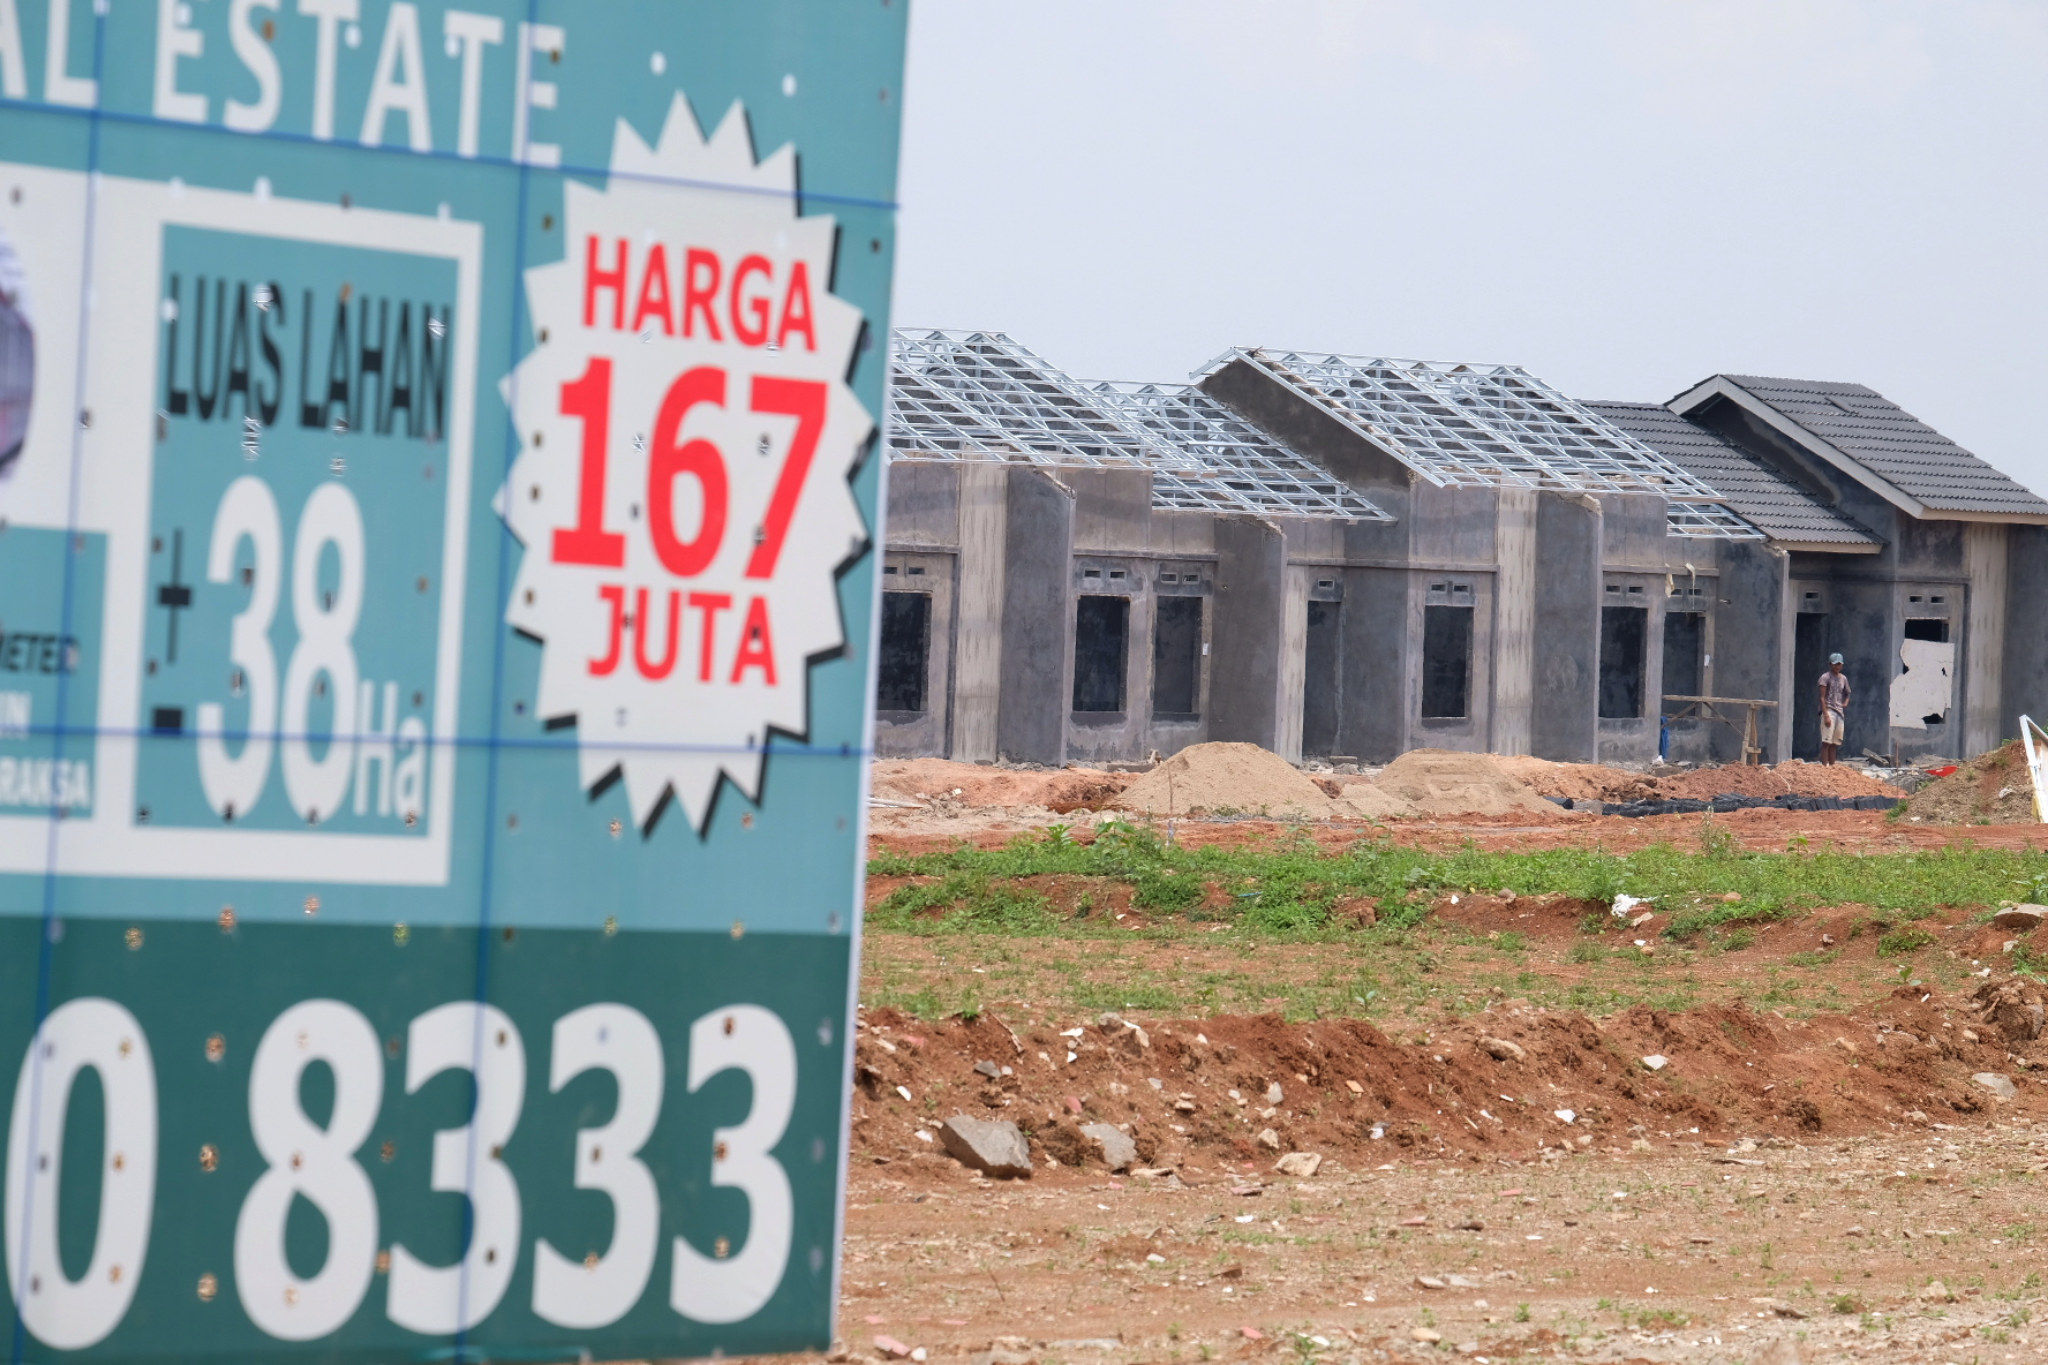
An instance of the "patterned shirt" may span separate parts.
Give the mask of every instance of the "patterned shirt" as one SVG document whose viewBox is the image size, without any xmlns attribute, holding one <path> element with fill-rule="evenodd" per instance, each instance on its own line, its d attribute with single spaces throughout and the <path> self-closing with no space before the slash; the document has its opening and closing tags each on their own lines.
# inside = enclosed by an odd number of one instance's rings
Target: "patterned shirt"
<svg viewBox="0 0 2048 1365">
<path fill-rule="evenodd" d="M 1819 683 L 1823 705 L 1828 711 L 1839 714 L 1846 710 L 1851 691 L 1850 681 L 1846 673 L 1836 673 L 1831 669 L 1820 676 Z"/>
</svg>

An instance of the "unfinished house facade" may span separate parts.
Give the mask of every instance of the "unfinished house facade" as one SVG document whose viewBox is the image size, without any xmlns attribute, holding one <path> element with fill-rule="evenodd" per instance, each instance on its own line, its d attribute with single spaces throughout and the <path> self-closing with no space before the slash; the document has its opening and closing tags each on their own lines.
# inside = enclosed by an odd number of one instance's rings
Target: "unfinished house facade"
<svg viewBox="0 0 2048 1365">
<path fill-rule="evenodd" d="M 2048 505 L 1864 388 L 1716 377 L 1666 405 L 1577 402 L 1514 366 L 1442 364 L 1262 349 L 1231 350 L 1183 384 L 1080 383 L 998 333 L 901 332 L 894 338 L 877 737 L 879 753 L 1052 763 L 1141 759 L 1205 740 L 1250 740 L 1287 757 L 1381 762 L 1417 746 L 1532 754 L 1562 760 L 1782 758 L 1817 748 L 1817 705 L 1805 705 L 1828 651 L 1843 651 L 1857 684 L 1848 744 L 1885 754 L 1973 753 L 2009 730 L 2048 663 L 2039 644 L 2005 639 L 2011 602 L 2048 578 Z M 1813 394 L 1836 390 L 1857 439 L 1812 411 Z"/>
<path fill-rule="evenodd" d="M 2048 503 L 1871 389 L 1854 384 L 1717 374 L 1674 398 L 1643 434 L 1684 464 L 1730 450 L 1833 521 L 1828 528 L 1804 511 L 1804 528 L 1783 526 L 1776 580 L 1754 583 L 1750 591 L 1757 631 L 1772 636 L 1779 655 L 1775 753 L 1805 756 L 1818 750 L 1817 681 L 1831 653 L 1842 653 L 1856 691 L 1846 718 L 1845 752 L 1865 751 L 1902 759 L 1979 754 L 2015 734 L 2018 714 L 2041 711 L 2048 698 L 2048 661 L 2036 612 L 2048 558 Z M 1732 472 L 1717 479 L 1752 520 L 1768 524 L 1783 492 L 1742 489 Z"/>
</svg>

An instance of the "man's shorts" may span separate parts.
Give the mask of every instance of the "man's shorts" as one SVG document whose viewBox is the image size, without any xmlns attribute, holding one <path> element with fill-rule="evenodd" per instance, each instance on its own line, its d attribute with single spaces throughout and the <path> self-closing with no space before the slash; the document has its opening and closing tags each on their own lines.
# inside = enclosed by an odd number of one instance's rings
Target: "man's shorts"
<svg viewBox="0 0 2048 1365">
<path fill-rule="evenodd" d="M 1825 711 L 1822 723 L 1820 742 L 1824 744 L 1837 745 L 1843 743 L 1844 727 L 1844 718 L 1839 712 Z"/>
</svg>

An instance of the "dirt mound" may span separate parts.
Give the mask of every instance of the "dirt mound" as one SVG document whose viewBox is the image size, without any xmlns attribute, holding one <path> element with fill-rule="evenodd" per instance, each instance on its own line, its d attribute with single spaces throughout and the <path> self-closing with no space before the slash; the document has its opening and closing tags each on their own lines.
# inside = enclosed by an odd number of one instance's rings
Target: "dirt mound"
<svg viewBox="0 0 2048 1365">
<path fill-rule="evenodd" d="M 1554 762 L 1532 756 L 1498 756 L 1497 762 L 1503 772 L 1528 786 L 1540 795 L 1567 799 L 1618 802 L 1657 798 L 1659 793 L 1655 785 L 1642 774 L 1596 764 Z"/>
<path fill-rule="evenodd" d="M 1341 787 L 1335 802 L 1337 814 L 1342 817 L 1379 820 L 1412 818 L 1416 813 L 1411 804 L 1379 786 L 1369 778 L 1345 784 Z"/>
<path fill-rule="evenodd" d="M 1210 742 L 1187 747 L 1123 789 L 1117 803 L 1122 808 L 1163 817 L 1198 812 L 1327 819 L 1333 812 L 1333 801 L 1316 782 L 1281 758 L 1257 745 L 1239 742 Z"/>
<path fill-rule="evenodd" d="M 1129 775 L 1084 768 L 1049 770 L 1009 769 L 932 758 L 876 761 L 873 779 L 874 794 L 882 799 L 927 803 L 950 800 L 967 807 L 1042 808 L 1057 813 L 1108 806 L 1130 781 Z"/>
<path fill-rule="evenodd" d="M 1754 796 L 1767 798 L 1785 795 L 1853 797 L 1860 796 L 1903 797 L 1903 791 L 1848 766 L 1825 766 L 1792 760 L 1775 765 L 1731 765 L 1693 770 L 1655 779 L 1656 794 L 1663 799 L 1687 798 L 1706 799 L 1722 795 Z"/>
<path fill-rule="evenodd" d="M 1412 817 L 1443 817 L 1463 815 L 1499 815 L 1523 813 L 1547 817 L 1557 815 L 1557 807 L 1507 771 L 1498 756 L 1434 749 L 1416 749 L 1403 754 L 1381 772 L 1372 784 L 1382 793 L 1403 802 Z"/>
<path fill-rule="evenodd" d="M 1131 1023 L 1115 1015 L 1016 1032 L 990 1015 L 924 1024 L 886 1009 L 868 1015 L 856 1049 L 855 1149 L 884 1158 L 916 1152 L 915 1127 L 951 1112 L 999 1113 L 1032 1131 L 1035 1155 L 1089 1161 L 1068 1143 L 1053 1151 L 1043 1136 L 1070 1123 L 1105 1122 L 1126 1128 L 1150 1165 L 1182 1169 L 1306 1149 L 1361 1169 L 1403 1151 L 1526 1153 L 1540 1147 L 1626 1146 L 1634 1135 L 1695 1131 L 1707 1141 L 1733 1133 L 1794 1137 L 1881 1129 L 1911 1112 L 1937 1119 L 1985 1113 L 1992 1102 L 1969 1078 L 1976 1071 L 2007 1068 L 2006 1049 L 2031 1046 L 2029 1030 L 1988 1018 L 1997 1006 L 2023 1023 L 2038 1021 L 2042 1002 L 2034 987 L 2008 979 L 2011 1002 L 1946 998 L 1938 989 L 1904 985 L 1850 1013 L 1795 1021 L 1733 1005 L 1666 1011 L 1639 1005 L 1607 1018 L 1509 1004 L 1404 1040 L 1356 1018 L 1290 1024 L 1275 1014 Z M 1653 1072 L 1642 1058 L 1666 1058 Z"/>
<path fill-rule="evenodd" d="M 1922 787 L 1907 800 L 1907 817 L 1931 824 L 2023 824 L 2037 821 L 2031 780 L 2021 742 L 2013 739 L 1999 748 L 1974 758 L 1947 777 L 1939 778 Z"/>
</svg>

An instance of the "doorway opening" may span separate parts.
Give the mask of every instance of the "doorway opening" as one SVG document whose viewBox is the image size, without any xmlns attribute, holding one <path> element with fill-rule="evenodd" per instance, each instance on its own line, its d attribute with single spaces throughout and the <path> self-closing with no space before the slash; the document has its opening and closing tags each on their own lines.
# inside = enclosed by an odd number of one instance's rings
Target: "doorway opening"
<svg viewBox="0 0 2048 1365">
<path fill-rule="evenodd" d="M 1473 634 L 1473 607 L 1426 604 L 1424 611 L 1421 714 L 1423 719 L 1464 719 L 1468 713 Z"/>
<path fill-rule="evenodd" d="M 1666 614 L 1664 626 L 1660 704 L 1662 696 L 1702 696 L 1704 684 L 1704 613 L 1672 610 Z"/>
<path fill-rule="evenodd" d="M 1794 658 L 1793 753 L 1803 759 L 1817 758 L 1819 754 L 1819 708 L 1817 680 L 1827 668 L 1827 616 L 1822 613 L 1798 613 L 1795 625 Z"/>
</svg>

